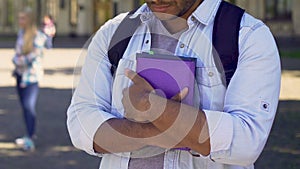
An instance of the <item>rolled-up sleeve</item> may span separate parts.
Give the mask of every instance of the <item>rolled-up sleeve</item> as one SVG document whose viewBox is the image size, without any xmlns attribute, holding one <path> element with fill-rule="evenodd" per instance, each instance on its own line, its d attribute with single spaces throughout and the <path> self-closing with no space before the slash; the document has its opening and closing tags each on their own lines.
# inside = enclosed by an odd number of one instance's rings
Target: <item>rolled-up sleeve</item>
<svg viewBox="0 0 300 169">
<path fill-rule="evenodd" d="M 281 72 L 280 67 L 280 60 L 276 44 L 272 35 L 268 27 L 261 23 L 259 23 L 251 28 L 247 28 L 247 32 L 243 34 L 240 44 L 240 53 L 237 70 L 232 78 L 227 90 L 224 103 L 224 112 L 204 110 L 206 115 L 210 133 L 211 151 L 211 159 L 220 163 L 244 166 L 248 166 L 254 163 L 262 151 L 271 129 L 276 112 L 279 97 Z"/>
<path fill-rule="evenodd" d="M 93 143 L 94 136 L 98 128 L 107 120 L 116 117 L 111 114 L 111 101 L 112 81 L 112 77 L 110 70 L 111 65 L 107 57 L 108 40 L 111 33 L 104 25 L 95 35 L 88 49 L 87 55 L 82 70 L 80 81 L 73 95 L 72 100 L 67 112 L 67 126 L 73 145 L 79 149 L 83 150 L 92 155 L 100 156 L 94 152 Z"/>
</svg>

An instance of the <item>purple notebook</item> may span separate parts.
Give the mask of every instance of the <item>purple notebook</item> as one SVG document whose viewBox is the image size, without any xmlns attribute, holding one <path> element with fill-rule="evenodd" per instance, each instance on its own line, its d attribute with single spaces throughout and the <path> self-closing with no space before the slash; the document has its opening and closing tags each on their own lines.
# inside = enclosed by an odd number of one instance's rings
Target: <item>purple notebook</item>
<svg viewBox="0 0 300 169">
<path fill-rule="evenodd" d="M 151 54 L 145 53 L 138 53 L 136 59 L 137 57 L 137 72 L 140 76 L 144 78 L 151 84 L 154 89 L 159 89 L 164 93 L 165 97 L 169 99 L 180 92 L 183 88 L 188 87 L 189 91 L 188 94 L 182 102 L 189 105 L 193 105 L 194 86 L 195 74 L 196 58 L 179 57 L 172 55 Z"/>
</svg>

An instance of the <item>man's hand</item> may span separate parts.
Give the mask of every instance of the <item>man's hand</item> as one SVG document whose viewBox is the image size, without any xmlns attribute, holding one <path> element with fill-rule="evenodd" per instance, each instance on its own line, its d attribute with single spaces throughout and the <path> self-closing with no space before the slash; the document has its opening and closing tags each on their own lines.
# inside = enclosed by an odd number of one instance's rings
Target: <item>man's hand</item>
<svg viewBox="0 0 300 169">
<path fill-rule="evenodd" d="M 135 72 L 131 70 L 127 69 L 125 70 L 125 74 L 133 83 L 133 85 L 123 90 L 123 97 L 122 102 L 124 107 L 125 113 L 125 117 L 128 119 L 134 120 L 140 122 L 145 122 L 149 121 L 149 114 L 148 112 L 151 106 L 151 104 L 149 100 L 149 94 L 154 91 L 153 87 L 143 78 L 139 76 L 136 72 Z"/>
<path fill-rule="evenodd" d="M 180 102 L 188 95 L 188 88 L 186 87 L 184 88 L 176 95 L 171 98 L 171 100 L 175 101 Z"/>
<path fill-rule="evenodd" d="M 146 124 L 153 124 L 161 134 L 157 135 L 157 137 L 146 139 L 145 144 L 158 146 L 163 148 L 188 147 L 204 155 L 208 155 L 210 151 L 210 143 L 207 123 L 205 115 L 203 111 L 191 106 L 183 104 L 178 102 L 185 98 L 188 92 L 188 88 L 185 88 L 171 99 L 164 98 L 156 94 L 152 86 L 144 79 L 134 72 L 127 69 L 124 74 L 133 81 L 133 85 L 128 88 L 124 89 L 122 102 L 125 110 L 125 117 L 128 119 L 132 119 L 138 122 L 151 122 Z"/>
<path fill-rule="evenodd" d="M 156 92 L 152 86 L 143 78 L 133 71 L 128 69 L 125 70 L 125 74 L 133 83 L 133 85 L 123 90 L 123 97 L 122 102 L 124 106 L 125 112 L 125 116 L 126 118 L 140 122 L 151 122 L 158 118 L 164 111 L 166 105 L 167 99 L 165 100 L 165 104 L 163 103 L 158 107 L 153 105 L 151 99 L 150 94 L 156 93 Z M 188 92 L 188 88 L 185 88 L 177 94 L 171 98 L 171 100 L 179 102 L 187 96 Z"/>
</svg>

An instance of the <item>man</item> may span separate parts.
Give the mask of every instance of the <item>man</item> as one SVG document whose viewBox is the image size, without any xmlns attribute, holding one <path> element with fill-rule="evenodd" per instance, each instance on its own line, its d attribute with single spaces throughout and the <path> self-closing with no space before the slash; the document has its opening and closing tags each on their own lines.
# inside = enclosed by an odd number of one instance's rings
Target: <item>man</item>
<svg viewBox="0 0 300 169">
<path fill-rule="evenodd" d="M 110 168 L 131 169 L 141 168 L 145 169 L 198 168 L 254 168 L 254 163 L 264 147 L 272 125 L 277 106 L 280 87 L 280 61 L 275 42 L 268 28 L 260 21 L 247 14 L 243 16 L 240 27 L 238 67 L 227 88 L 223 81 L 223 75 L 218 70 L 218 59 L 213 58 L 212 35 L 212 31 L 215 15 L 222 0 L 146 0 L 144 5 L 137 10 L 130 18 L 140 17 L 141 23 L 129 43 L 114 76 L 110 72 L 111 65 L 107 53 L 110 41 L 115 31 L 126 14 L 122 14 L 109 21 L 98 31 L 90 45 L 80 81 L 68 110 L 68 129 L 74 145 L 90 154 L 103 157 L 100 168 L 106 169 Z M 150 51 L 157 53 L 165 53 L 181 56 L 197 58 L 195 97 L 198 106 L 190 106 L 179 102 L 185 97 L 189 91 L 186 87 L 171 99 L 167 99 L 157 95 L 152 86 L 135 72 L 136 63 L 135 59 L 136 53 Z"/>
</svg>

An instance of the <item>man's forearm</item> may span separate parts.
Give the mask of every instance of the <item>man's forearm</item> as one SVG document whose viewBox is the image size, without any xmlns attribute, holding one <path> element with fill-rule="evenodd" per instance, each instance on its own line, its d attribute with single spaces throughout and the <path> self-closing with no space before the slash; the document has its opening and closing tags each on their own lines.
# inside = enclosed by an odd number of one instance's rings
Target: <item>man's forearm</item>
<svg viewBox="0 0 300 169">
<path fill-rule="evenodd" d="M 166 103 L 165 109 L 163 113 L 155 120 L 151 123 L 161 131 L 165 131 L 167 135 L 173 139 L 173 142 L 178 143 L 175 147 L 188 147 L 204 155 L 208 155 L 210 152 L 210 144 L 208 128 L 204 112 L 193 107 L 170 100 L 164 101 L 165 98 L 160 97 L 154 94 L 150 94 L 150 98 L 153 109 L 151 109 L 155 111 L 155 107 L 162 107 L 161 103 Z M 151 113 L 157 113 L 155 112 L 148 112 Z M 166 148 L 171 148 L 170 146 Z"/>
<path fill-rule="evenodd" d="M 125 119 L 111 119 L 101 125 L 97 131 L 94 138 L 94 150 L 99 153 L 111 153 L 126 152 L 130 152 L 135 151 L 147 145 L 144 138 L 148 138 L 160 134 L 159 130 L 151 123 L 138 123 Z"/>
</svg>

